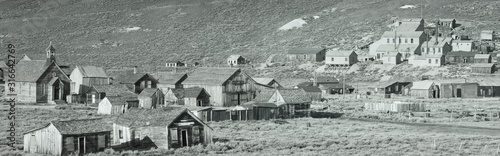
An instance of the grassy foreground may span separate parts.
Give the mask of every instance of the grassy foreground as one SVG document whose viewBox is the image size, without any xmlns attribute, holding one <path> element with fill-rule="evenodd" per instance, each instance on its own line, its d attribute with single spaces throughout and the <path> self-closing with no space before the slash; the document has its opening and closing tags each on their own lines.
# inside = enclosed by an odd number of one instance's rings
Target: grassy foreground
<svg viewBox="0 0 500 156">
<path fill-rule="evenodd" d="M 478 132 L 474 133 L 459 130 L 451 131 L 441 131 L 442 127 L 423 127 L 416 125 L 406 125 L 378 122 L 369 122 L 340 119 L 323 119 L 302 118 L 298 119 L 259 121 L 229 121 L 208 123 L 214 130 L 214 137 L 215 143 L 207 146 L 197 146 L 172 150 L 128 151 L 119 152 L 109 149 L 103 152 L 89 155 L 164 155 L 168 154 L 179 155 L 494 155 L 499 153 L 500 136 Z M 19 109 L 19 131 L 24 131 L 44 125 L 49 120 L 87 117 L 91 111 L 81 110 Z M 6 151 L 3 146 L 0 155 L 27 155 L 20 151 Z M 22 136 L 20 139 L 19 146 L 22 146 Z M 307 127 L 309 122 L 312 127 Z M 3 119 L 2 124 L 7 122 Z M 7 135 L 2 132 L 2 136 Z"/>
</svg>

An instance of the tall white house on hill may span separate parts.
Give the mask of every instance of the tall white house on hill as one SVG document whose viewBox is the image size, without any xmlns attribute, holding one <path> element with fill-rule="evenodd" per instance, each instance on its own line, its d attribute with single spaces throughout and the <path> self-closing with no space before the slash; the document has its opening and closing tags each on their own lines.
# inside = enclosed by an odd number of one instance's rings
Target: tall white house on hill
<svg viewBox="0 0 500 156">
<path fill-rule="evenodd" d="M 403 19 L 397 21 L 392 25 L 394 29 L 391 31 L 387 31 L 382 34 L 381 39 L 375 42 L 369 46 L 369 55 L 376 59 L 381 59 L 389 52 L 398 52 L 402 54 L 403 59 L 408 59 L 412 55 L 416 54 L 420 54 L 420 45 L 426 40 L 426 36 L 423 31 L 424 21 L 423 19 Z"/>
</svg>

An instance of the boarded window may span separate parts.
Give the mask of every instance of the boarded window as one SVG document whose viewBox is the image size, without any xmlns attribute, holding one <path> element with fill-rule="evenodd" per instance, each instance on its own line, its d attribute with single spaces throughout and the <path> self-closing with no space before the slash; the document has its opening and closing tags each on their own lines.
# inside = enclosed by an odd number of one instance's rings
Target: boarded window
<svg viewBox="0 0 500 156">
<path fill-rule="evenodd" d="M 119 130 L 119 139 L 123 139 L 123 131 L 121 130 Z"/>
<path fill-rule="evenodd" d="M 172 142 L 172 144 L 178 144 L 178 133 L 177 128 L 170 128 L 170 134 Z"/>
<path fill-rule="evenodd" d="M 410 42 L 413 43 L 413 39 L 410 39 Z"/>
<path fill-rule="evenodd" d="M 74 148 L 74 138 L 72 137 L 66 137 L 65 140 L 66 150 L 69 152 L 75 151 Z"/>
<path fill-rule="evenodd" d="M 199 137 L 200 132 L 198 127 L 193 127 L 192 131 L 193 135 L 193 144 L 198 144 L 200 140 L 200 135 Z"/>
<path fill-rule="evenodd" d="M 107 147 L 106 146 L 105 135 L 98 135 L 98 149 L 103 148 Z"/>
<path fill-rule="evenodd" d="M 387 39 L 387 43 L 390 43 L 390 39 Z"/>
</svg>

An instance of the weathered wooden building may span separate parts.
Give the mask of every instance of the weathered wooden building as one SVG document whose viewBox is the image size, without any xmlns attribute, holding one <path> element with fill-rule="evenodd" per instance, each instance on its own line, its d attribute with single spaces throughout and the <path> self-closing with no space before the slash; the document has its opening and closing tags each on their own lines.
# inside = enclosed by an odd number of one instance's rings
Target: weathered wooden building
<svg viewBox="0 0 500 156">
<path fill-rule="evenodd" d="M 171 88 L 182 88 L 182 82 L 186 79 L 188 75 L 185 73 L 173 73 L 161 72 L 157 72 L 155 73 L 151 73 L 152 76 L 158 80 L 157 88 L 161 89 L 163 93 L 167 93 Z"/>
<path fill-rule="evenodd" d="M 205 89 L 198 87 L 190 87 L 192 88 L 171 89 L 165 94 L 165 104 L 168 105 L 183 105 L 193 107 L 199 107 L 210 106 L 210 96 L 208 92 L 207 93 Z"/>
<path fill-rule="evenodd" d="M 237 106 L 231 110 L 232 120 L 263 120 L 276 119 L 278 114 L 278 108 L 275 103 L 251 101 L 239 106 Z"/>
<path fill-rule="evenodd" d="M 493 63 L 475 63 L 471 65 L 471 71 L 474 73 L 491 74 L 495 73 L 497 69 L 496 70 L 496 65 Z"/>
<path fill-rule="evenodd" d="M 282 88 L 282 86 L 273 78 L 257 78 L 255 77 L 253 78 L 258 84 L 270 86 L 274 88 L 274 87 L 277 88 Z"/>
<path fill-rule="evenodd" d="M 248 75 L 240 70 L 239 68 L 213 68 L 201 67 L 189 75 L 187 79 L 182 83 L 184 88 L 194 87 L 198 87 L 203 88 L 209 93 L 210 97 L 211 106 L 224 106 L 224 107 L 240 105 L 243 103 L 250 101 L 254 99 L 257 91 L 263 88 L 267 88 L 271 86 L 264 86 L 257 83 Z"/>
<path fill-rule="evenodd" d="M 160 89 L 156 88 L 144 88 L 138 96 L 139 104 L 139 108 L 152 109 L 153 109 L 164 106 L 165 105 L 164 100 L 165 102 L 164 95 L 164 94 Z"/>
<path fill-rule="evenodd" d="M 244 58 L 240 55 L 230 55 L 227 59 L 227 64 L 230 66 L 235 66 L 239 65 L 246 64 L 246 62 L 245 58 Z"/>
<path fill-rule="evenodd" d="M 132 70 L 130 70 L 110 71 L 109 74 L 112 80 L 111 83 L 114 84 L 125 84 L 129 89 L 130 90 L 139 95 L 141 91 L 146 88 L 157 88 L 158 80 L 149 74 L 145 73 L 141 73 L 137 71 L 137 67 L 133 67 L 135 68 Z"/>
<path fill-rule="evenodd" d="M 122 84 L 102 84 L 100 85 L 93 85 L 90 90 L 86 93 L 86 103 L 91 104 L 100 103 L 101 100 L 108 96 L 115 96 L 126 97 L 132 99 L 137 99 L 137 95 L 129 90 L 126 85 Z"/>
<path fill-rule="evenodd" d="M 131 109 L 125 114 L 120 115 L 113 124 L 113 137 L 112 145 L 118 145 L 129 146 L 133 148 L 149 149 L 153 148 L 170 149 L 201 144 L 205 145 L 213 142 L 212 137 L 212 133 L 213 129 L 206 124 L 186 108 L 169 107 L 165 107 L 160 109 Z"/>
<path fill-rule="evenodd" d="M 482 30 L 480 34 L 480 37 L 482 41 L 494 41 L 496 37 L 495 35 L 495 31 L 489 30 Z"/>
<path fill-rule="evenodd" d="M 408 87 L 412 82 L 399 81 L 389 80 L 391 81 L 386 81 L 380 82 L 372 86 L 368 87 L 370 89 L 376 93 L 391 94 L 398 94 L 407 95 L 409 91 Z"/>
<path fill-rule="evenodd" d="M 434 81 L 437 86 L 438 84 L 440 98 L 474 98 L 478 97 L 478 83 L 472 82 L 468 82 L 463 79 L 451 79 L 447 80 L 441 80 L 437 81 L 437 80 Z"/>
<path fill-rule="evenodd" d="M 86 93 L 90 90 L 93 85 L 109 84 L 109 78 L 105 72 L 103 68 L 99 67 L 91 66 L 76 66 L 76 67 L 71 73 L 69 77 L 70 77 L 71 81 L 71 97 L 69 97 L 73 99 L 69 99 L 67 100 L 73 103 L 81 103 L 85 102 Z"/>
<path fill-rule="evenodd" d="M 449 63 L 474 63 L 474 56 L 479 53 L 475 52 L 471 52 L 457 51 L 455 52 L 451 52 L 445 55 L 446 62 Z"/>
<path fill-rule="evenodd" d="M 24 133 L 24 151 L 28 153 L 46 154 L 59 156 L 60 155 L 67 155 L 75 153 L 85 154 L 90 153 L 96 153 L 110 147 L 111 145 L 110 133 L 112 129 L 100 119 L 81 119 L 77 120 L 57 121 L 52 121 L 45 126 Z"/>
<path fill-rule="evenodd" d="M 21 60 L 14 66 L 15 74 L 15 81 L 14 94 L 18 94 L 16 98 L 19 102 L 28 103 L 48 103 L 52 104 L 61 103 L 65 103 L 66 98 L 70 93 L 70 79 L 67 75 L 56 62 L 55 53 L 55 48 L 51 44 L 46 50 L 46 60 L 35 60 L 25 59 Z M 12 92 L 6 92 L 9 90 L 9 86 L 5 84 L 5 94 L 9 94 Z"/>
<path fill-rule="evenodd" d="M 301 88 L 300 89 L 304 90 L 309 97 L 312 101 L 321 101 L 322 97 L 322 91 L 319 87 L 315 86 L 305 86 Z"/>
<path fill-rule="evenodd" d="M 276 90 L 268 100 L 267 102 L 275 103 L 278 107 L 279 108 L 278 117 L 281 118 L 285 118 L 304 117 L 309 116 L 309 111 L 312 101 L 305 91 L 304 90 L 296 89 L 282 89 L 280 90 Z"/>
<path fill-rule="evenodd" d="M 136 101 L 136 100 L 129 99 L 124 97 L 116 96 L 108 96 L 101 100 L 98 105 L 98 109 L 97 114 L 121 114 L 126 113 L 127 109 L 131 107 Z M 130 107 L 129 105 L 130 103 Z"/>
<path fill-rule="evenodd" d="M 292 62 L 308 62 L 306 61 L 315 62 L 320 62 L 325 60 L 326 50 L 325 48 L 293 48 L 289 50 L 287 56 L 288 60 Z"/>
<path fill-rule="evenodd" d="M 326 58 L 325 63 L 326 65 L 341 66 L 349 66 L 354 64 L 358 61 L 356 52 L 355 52 L 351 50 L 333 50 L 331 49 L 326 52 Z"/>
<path fill-rule="evenodd" d="M 344 86 L 344 83 L 337 83 L 335 84 L 320 84 L 319 87 L 322 91 L 323 94 L 344 94 L 344 90 L 345 90 L 345 94 L 349 94 L 353 92 L 354 92 L 355 88 L 353 86 L 346 84 Z"/>
<path fill-rule="evenodd" d="M 440 19 L 438 23 L 440 26 L 449 27 L 447 28 L 454 29 L 456 26 L 456 20 L 454 19 Z"/>
<path fill-rule="evenodd" d="M 439 93 L 438 86 L 435 85 L 433 81 L 429 81 L 425 80 L 427 81 L 421 81 L 413 82 L 411 87 L 410 90 L 410 96 L 420 98 L 439 98 Z"/>
<path fill-rule="evenodd" d="M 452 51 L 459 51 L 470 52 L 474 49 L 475 45 L 473 41 L 474 40 L 453 40 L 451 46 L 452 44 Z"/>
<path fill-rule="evenodd" d="M 166 61 L 166 67 L 183 67 L 186 65 L 180 61 Z"/>
<path fill-rule="evenodd" d="M 491 63 L 492 61 L 492 56 L 489 54 L 475 54 L 474 57 L 474 63 Z"/>
<path fill-rule="evenodd" d="M 498 77 L 492 77 L 482 76 L 480 77 L 470 77 L 466 80 L 468 81 L 478 83 L 478 96 L 481 97 L 500 97 L 500 82 Z"/>
</svg>

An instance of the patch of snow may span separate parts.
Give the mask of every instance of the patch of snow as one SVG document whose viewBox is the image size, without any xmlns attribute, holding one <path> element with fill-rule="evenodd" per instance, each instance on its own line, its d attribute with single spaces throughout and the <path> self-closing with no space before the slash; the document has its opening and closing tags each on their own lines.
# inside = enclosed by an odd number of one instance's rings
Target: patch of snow
<svg viewBox="0 0 500 156">
<path fill-rule="evenodd" d="M 331 12 L 335 12 L 337 9 L 338 8 L 333 8 L 329 11 Z"/>
<path fill-rule="evenodd" d="M 125 31 L 128 32 L 132 31 L 136 31 L 142 28 L 140 27 L 132 27 L 130 28 L 125 28 Z"/>
<path fill-rule="evenodd" d="M 417 7 L 414 5 L 404 5 L 399 8 L 404 9 L 413 9 Z"/>
<path fill-rule="evenodd" d="M 320 16 L 313 16 L 314 19 L 316 19 L 320 18 Z"/>
<path fill-rule="evenodd" d="M 304 20 L 300 18 L 298 19 L 292 20 L 292 21 L 286 24 L 279 28 L 279 30 L 289 30 L 295 28 L 299 28 L 303 26 L 305 24 L 306 24 L 308 23 Z"/>
</svg>

